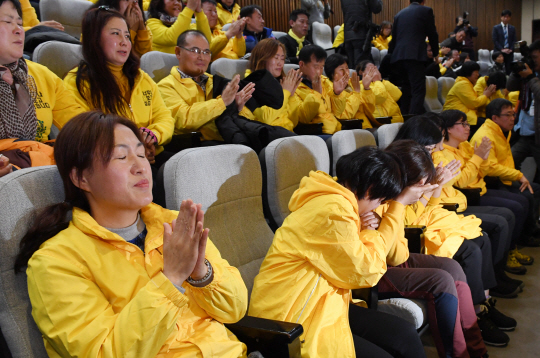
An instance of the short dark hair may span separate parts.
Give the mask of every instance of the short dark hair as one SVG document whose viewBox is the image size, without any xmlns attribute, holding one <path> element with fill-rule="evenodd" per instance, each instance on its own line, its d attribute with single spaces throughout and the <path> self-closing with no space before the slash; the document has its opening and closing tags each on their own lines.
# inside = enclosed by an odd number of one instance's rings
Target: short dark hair
<svg viewBox="0 0 540 358">
<path fill-rule="evenodd" d="M 359 62 L 355 69 L 357 73 L 360 71 L 364 72 L 368 64 L 374 64 L 374 62 L 370 60 L 364 60 L 360 62 Z"/>
<path fill-rule="evenodd" d="M 492 57 L 493 62 L 495 62 L 498 57 L 503 53 L 499 51 L 495 51 L 493 52 L 491 57 Z"/>
<path fill-rule="evenodd" d="M 321 47 L 317 45 L 307 45 L 309 46 L 304 46 L 300 51 L 298 55 L 298 59 L 303 62 L 307 64 L 307 63 L 311 62 L 312 55 L 313 57 L 314 55 L 317 62 L 324 60 L 326 60 L 327 56 L 327 54 L 325 50 Z"/>
<path fill-rule="evenodd" d="M 508 100 L 502 98 L 498 98 L 493 100 L 486 106 L 486 118 L 492 119 L 493 116 L 500 116 L 502 112 L 503 109 L 509 107 L 513 107 L 512 103 Z"/>
<path fill-rule="evenodd" d="M 177 46 L 180 47 L 185 47 L 187 44 L 187 37 L 190 35 L 201 37 L 203 37 L 208 43 L 208 40 L 204 34 L 201 31 L 197 30 L 187 30 L 180 35 L 177 40 Z"/>
<path fill-rule="evenodd" d="M 309 13 L 304 9 L 296 9 L 292 11 L 290 15 L 289 20 L 294 22 L 297 21 L 298 16 L 301 15 L 306 15 L 308 18 L 309 20 Z"/>
<path fill-rule="evenodd" d="M 389 200 L 393 199 L 399 195 L 403 189 L 403 173 L 400 165 L 394 155 L 385 152 L 374 146 L 365 146 L 343 156 L 337 161 L 336 170 L 337 179 L 338 183 L 346 187 L 354 193 L 358 199 L 383 200 Z"/>
<path fill-rule="evenodd" d="M 451 31 L 448 35 L 448 38 L 453 37 L 451 36 L 456 34 L 456 33 L 452 31 L 452 33 Z"/>
<path fill-rule="evenodd" d="M 240 18 L 249 17 L 251 17 L 256 10 L 257 10 L 262 13 L 262 7 L 258 5 L 247 5 L 249 6 L 242 7 L 240 11 Z"/>
<path fill-rule="evenodd" d="M 390 144 L 385 150 L 385 152 L 391 153 L 397 157 L 402 169 L 403 174 L 404 188 L 416 184 L 426 177 L 426 183 L 432 183 L 436 177 L 436 172 L 430 153 L 425 149 L 423 145 L 419 144 L 412 140 L 398 140 Z"/>
<path fill-rule="evenodd" d="M 14 6 L 19 16 L 22 18 L 22 10 L 21 5 L 19 1 L 20 0 L 0 0 L 0 6 L 5 2 L 11 2 Z"/>
<path fill-rule="evenodd" d="M 442 129 L 444 128 L 444 124 L 440 114 L 433 112 L 427 112 L 419 116 L 429 120 L 435 124 L 438 128 Z"/>
<path fill-rule="evenodd" d="M 455 32 L 456 34 L 460 32 L 465 32 L 466 34 L 466 30 L 463 26 L 462 28 L 460 28 Z"/>
<path fill-rule="evenodd" d="M 469 53 L 465 52 L 462 52 L 459 57 L 460 57 L 460 62 L 464 62 L 467 57 L 469 57 Z"/>
<path fill-rule="evenodd" d="M 510 17 L 512 16 L 512 12 L 510 10 L 506 9 L 501 12 L 501 17 L 504 16 L 510 16 Z"/>
<path fill-rule="evenodd" d="M 330 80 L 331 81 L 333 81 L 333 77 L 335 69 L 343 64 L 348 62 L 348 60 L 346 56 L 339 54 L 335 53 L 331 55 L 327 58 L 327 59 L 324 66 L 324 70 L 326 75 Z"/>
<path fill-rule="evenodd" d="M 217 7 L 217 2 L 214 0 L 201 0 L 201 5 L 205 3 L 210 3 Z"/>
<path fill-rule="evenodd" d="M 534 41 L 529 47 L 529 52 L 538 51 L 540 51 L 540 40 L 536 40 L 538 41 Z"/>
<path fill-rule="evenodd" d="M 441 142 L 443 136 L 441 130 L 435 122 L 421 115 L 409 119 L 402 125 L 393 141 L 404 140 L 412 140 L 423 146 L 433 145 Z"/>
<path fill-rule="evenodd" d="M 492 84 L 496 85 L 496 89 L 498 90 L 506 88 L 507 78 L 506 79 L 506 74 L 502 72 L 497 72 L 490 74 L 486 81 L 486 83 L 488 86 Z"/>
<path fill-rule="evenodd" d="M 446 110 L 441 113 L 440 116 L 441 117 L 443 121 L 444 133 L 445 140 L 449 141 L 448 129 L 452 127 L 460 120 L 467 121 L 467 117 L 465 113 L 459 110 L 453 109 L 449 109 L 451 110 Z"/>
<path fill-rule="evenodd" d="M 464 62 L 461 68 L 458 72 L 458 76 L 469 77 L 473 74 L 474 71 L 480 71 L 480 67 L 478 63 L 473 61 Z"/>
</svg>

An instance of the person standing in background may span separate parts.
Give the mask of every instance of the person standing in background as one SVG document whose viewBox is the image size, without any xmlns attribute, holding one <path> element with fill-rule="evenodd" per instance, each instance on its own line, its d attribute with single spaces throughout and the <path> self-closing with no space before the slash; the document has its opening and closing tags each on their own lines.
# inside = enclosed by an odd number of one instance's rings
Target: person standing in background
<svg viewBox="0 0 540 358">
<path fill-rule="evenodd" d="M 501 14 L 501 23 L 494 26 L 492 32 L 492 37 L 494 45 L 494 50 L 499 51 L 503 54 L 505 65 L 506 70 L 506 74 L 509 75 L 511 71 L 511 66 L 513 59 L 513 51 L 514 45 L 516 41 L 516 32 L 515 27 L 509 24 L 512 14 L 510 10 L 504 10 Z"/>
<path fill-rule="evenodd" d="M 312 36 L 313 32 L 312 24 L 315 22 L 324 23 L 324 20 L 329 18 L 331 13 L 330 5 L 328 0 L 301 0 L 301 8 L 307 11 L 309 15 L 309 31 L 307 36 L 307 40 L 313 44 Z"/>
<path fill-rule="evenodd" d="M 425 70 L 425 64 L 428 62 L 426 36 L 434 54 L 439 52 L 438 35 L 435 24 L 433 11 L 430 7 L 424 6 L 424 0 L 411 0 L 409 6 L 398 13 L 394 19 L 394 25 L 392 35 L 393 38 L 389 46 L 389 51 L 392 55 L 391 60 L 391 64 L 396 65 L 400 70 L 407 74 L 408 81 L 404 80 L 402 91 L 408 91 L 411 95 L 410 104 L 402 100 L 400 104 L 401 112 L 405 114 L 421 114 L 425 112 L 423 104 L 426 93 Z"/>
<path fill-rule="evenodd" d="M 344 45 L 349 61 L 349 67 L 354 68 L 362 61 L 368 59 L 372 60 L 371 53 L 371 42 L 376 33 L 372 21 L 372 13 L 379 14 L 382 10 L 382 0 L 341 0 L 341 6 L 343 11 L 344 21 Z"/>
</svg>

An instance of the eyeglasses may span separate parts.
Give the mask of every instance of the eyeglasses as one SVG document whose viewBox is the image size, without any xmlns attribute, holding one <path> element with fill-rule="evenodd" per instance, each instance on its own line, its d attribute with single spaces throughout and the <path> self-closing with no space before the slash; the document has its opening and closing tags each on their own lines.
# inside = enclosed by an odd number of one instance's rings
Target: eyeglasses
<svg viewBox="0 0 540 358">
<path fill-rule="evenodd" d="M 190 52 L 194 53 L 198 55 L 201 54 L 207 56 L 211 56 L 212 54 L 213 53 L 209 50 L 202 50 L 199 48 L 198 47 L 188 48 L 182 46 L 178 46 L 181 48 Z"/>
<path fill-rule="evenodd" d="M 457 122 L 454 124 L 459 125 L 463 125 L 461 126 L 469 128 L 471 127 L 470 123 L 466 122 Z"/>
</svg>

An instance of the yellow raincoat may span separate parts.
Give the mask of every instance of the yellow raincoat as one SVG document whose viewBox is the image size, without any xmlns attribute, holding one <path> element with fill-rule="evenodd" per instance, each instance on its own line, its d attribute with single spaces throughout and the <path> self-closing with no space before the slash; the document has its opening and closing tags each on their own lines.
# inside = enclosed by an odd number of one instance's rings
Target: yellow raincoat
<svg viewBox="0 0 540 358">
<path fill-rule="evenodd" d="M 482 172 L 483 176 L 496 176 L 506 185 L 511 185 L 511 182 L 521 179 L 523 175 L 520 171 L 515 169 L 514 162 L 509 141 L 510 141 L 511 133 L 509 133 L 507 138 L 498 124 L 497 124 L 490 119 L 486 119 L 485 123 L 480 127 L 470 140 L 472 147 L 476 143 L 480 145 L 483 137 L 486 136 L 492 141 L 492 148 L 487 160 L 488 164 L 485 172 Z"/>
<path fill-rule="evenodd" d="M 342 44 L 344 43 L 344 24 L 342 24 L 339 29 L 336 38 L 334 39 L 333 46 L 335 48 L 336 48 Z"/>
<path fill-rule="evenodd" d="M 380 35 L 377 35 L 372 41 L 372 45 L 381 51 L 384 50 L 388 50 L 389 46 L 389 42 L 391 41 L 392 37 L 391 35 L 389 36 L 385 39 Z"/>
<path fill-rule="evenodd" d="M 453 179 L 443 186 L 441 193 L 440 200 L 443 203 L 455 203 L 459 204 L 457 212 L 464 212 L 467 208 L 467 199 L 464 194 L 453 186 L 456 182 L 459 175 Z M 447 151 L 437 151 L 432 153 L 432 159 L 435 166 L 437 166 L 441 161 L 443 166 L 445 166 L 451 161 L 455 158 Z M 465 163 L 462 160 L 462 169 Z"/>
<path fill-rule="evenodd" d="M 289 99 L 288 118 L 297 123 L 323 123 L 323 133 L 328 134 L 333 134 L 341 129 L 341 124 L 334 115 L 332 109 L 335 101 L 346 101 L 345 93 L 340 94 L 337 100 L 333 90 L 332 82 L 322 75 L 322 94 L 310 88 L 305 83 L 301 82 L 294 94 Z"/>
<path fill-rule="evenodd" d="M 491 101 L 498 98 L 502 98 L 508 100 L 512 102 L 513 107 L 516 107 L 519 96 L 519 91 L 508 92 L 505 97 L 502 90 L 498 90 L 488 99 Z M 488 87 L 487 82 L 490 76 L 485 76 L 479 78 L 474 88 L 478 96 L 482 95 L 484 90 Z M 487 117 L 485 112 L 486 106 L 483 106 L 477 109 L 477 113 L 479 117 Z"/>
<path fill-rule="evenodd" d="M 402 94 L 401 90 L 397 86 L 386 80 L 381 81 L 377 81 L 370 84 L 370 88 L 374 94 L 375 104 L 372 111 L 370 107 L 364 107 L 364 113 L 368 120 L 364 120 L 363 128 L 381 127 L 382 124 L 378 122 L 376 118 L 381 117 L 392 117 L 391 123 L 403 123 L 403 118 L 399 107 L 397 101 L 401 98 Z M 363 83 L 359 82 L 363 91 L 364 90 Z"/>
<path fill-rule="evenodd" d="M 443 107 L 444 110 L 456 109 L 466 113 L 468 123 L 475 126 L 477 122 L 477 108 L 484 107 L 490 102 L 489 98 L 484 95 L 477 95 L 473 85 L 467 77 L 458 76 L 453 86 L 448 93 L 446 101 Z"/>
<path fill-rule="evenodd" d="M 139 69 L 139 73 L 135 79 L 135 83 L 130 97 L 129 102 L 131 113 L 127 116 L 139 127 L 145 127 L 149 129 L 156 135 L 158 142 L 156 149 L 156 154 L 158 154 L 163 150 L 162 145 L 167 144 L 172 138 L 174 127 L 174 121 L 169 110 L 165 105 L 156 85 L 154 81 L 143 71 Z M 76 74 L 79 68 L 75 68 L 68 73 L 64 80 L 65 87 L 71 91 L 77 102 L 86 111 L 93 109 L 87 100 L 84 99 L 79 92 L 76 85 Z M 88 86 L 85 82 L 83 92 L 88 92 Z M 116 75 L 117 71 L 111 69 L 115 66 L 110 65 L 111 71 Z M 90 100 L 89 94 L 85 94 L 85 97 Z"/>
<path fill-rule="evenodd" d="M 210 43 L 210 49 L 212 52 L 212 61 L 221 58 L 238 59 L 244 56 L 246 52 L 245 38 L 242 36 L 238 39 L 235 35 L 232 39 L 227 39 L 226 32 L 219 30 L 221 29 L 217 27 L 212 30 L 212 35 Z"/>
<path fill-rule="evenodd" d="M 351 80 L 349 80 L 349 84 L 345 90 L 338 96 L 335 95 L 333 91 L 333 84 L 327 79 L 325 80 L 331 83 L 327 86 L 332 89 L 331 96 L 332 112 L 336 118 L 345 120 L 352 119 L 358 119 L 363 120 L 362 124 L 363 128 L 372 128 L 369 118 L 373 118 L 373 113 L 375 109 L 375 103 L 376 101 L 374 93 L 371 87 L 366 91 L 360 82 L 361 89 L 359 93 L 354 91 L 353 89 Z"/>
<path fill-rule="evenodd" d="M 232 10 L 232 13 L 225 9 L 223 7 L 219 2 L 216 8 L 218 16 L 218 24 L 222 27 L 226 24 L 236 21 L 240 14 L 241 6 L 237 3 L 235 3 Z"/>
<path fill-rule="evenodd" d="M 28 70 L 28 74 L 32 76 L 36 84 L 37 95 L 34 101 L 34 105 L 38 121 L 37 128 L 37 132 L 35 140 L 43 142 L 48 140 L 52 124 L 61 129 L 71 118 L 85 111 L 77 102 L 71 91 L 65 88 L 63 81 L 45 66 L 32 62 L 27 60 Z"/>
<path fill-rule="evenodd" d="M 303 324 L 304 333 L 301 337 L 303 358 L 312 357 L 331 357 L 350 358 L 355 357 L 354 346 L 348 320 L 348 308 L 351 301 L 351 289 L 374 286 L 386 271 L 386 258 L 398 235 L 403 235 L 403 206 L 393 201 L 378 230 L 361 230 L 357 200 L 352 192 L 339 184 L 328 174 L 318 171 L 302 179 L 299 189 L 295 191 L 289 203 L 290 214 L 277 232 L 255 280 L 250 302 L 249 315 Z"/>
<path fill-rule="evenodd" d="M 40 21 L 38 20 L 36 12 L 34 8 L 31 4 L 29 0 L 20 0 L 21 8 L 22 9 L 23 27 L 24 31 L 27 31 L 32 28 L 38 25 L 39 25 Z"/>
<path fill-rule="evenodd" d="M 238 271 L 222 258 L 214 245 L 208 239 L 206 255 L 214 270 L 213 282 L 199 289 L 184 282 L 185 294 L 176 289 L 163 273 L 163 223 L 175 220 L 178 214 L 151 203 L 140 211 L 148 230 L 144 254 L 137 246 L 127 242 L 119 236 L 102 227 L 85 211 L 75 208 L 70 226 L 44 243 L 29 261 L 27 272 L 29 294 L 32 305 L 32 315 L 42 334 L 49 357 L 199 357 L 245 357 L 246 347 L 221 324 L 235 322 L 244 317 L 247 307 L 247 289 Z"/>
<path fill-rule="evenodd" d="M 461 142 L 457 148 L 444 144 L 443 147 L 444 156 L 450 160 L 450 161 L 454 159 L 461 161 L 462 165 L 461 168 L 461 172 L 455 179 L 454 184 L 460 188 L 481 188 L 481 195 L 484 195 L 487 191 L 485 182 L 481 173 L 489 171 L 489 162 L 474 154 L 474 149 L 469 142 Z"/>
<path fill-rule="evenodd" d="M 443 257 L 452 258 L 459 248 L 465 239 L 474 239 L 481 235 L 481 220 L 472 215 L 464 216 L 442 208 L 439 198 L 431 198 L 425 207 L 420 201 L 406 207 L 405 225 L 425 225 L 426 229 L 424 234 L 425 242 L 425 254 L 428 254 Z"/>
<path fill-rule="evenodd" d="M 276 126 L 280 126 L 292 132 L 296 126 L 298 122 L 288 117 L 289 99 L 291 96 L 289 91 L 283 89 L 284 101 L 282 107 L 278 109 L 274 109 L 268 106 L 264 106 L 257 108 L 253 113 L 245 106 L 242 112 L 242 115 L 251 120 L 255 120 L 269 125 Z"/>
</svg>

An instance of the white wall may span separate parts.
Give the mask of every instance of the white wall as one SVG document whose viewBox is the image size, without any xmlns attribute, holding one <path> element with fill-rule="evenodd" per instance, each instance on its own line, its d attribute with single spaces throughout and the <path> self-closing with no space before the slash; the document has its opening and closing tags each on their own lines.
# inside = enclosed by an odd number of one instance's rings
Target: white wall
<svg viewBox="0 0 540 358">
<path fill-rule="evenodd" d="M 532 38 L 532 21 L 540 18 L 540 0 L 522 0 L 522 27 L 521 32 L 522 36 L 522 40 L 526 40 L 530 45 Z"/>
</svg>

